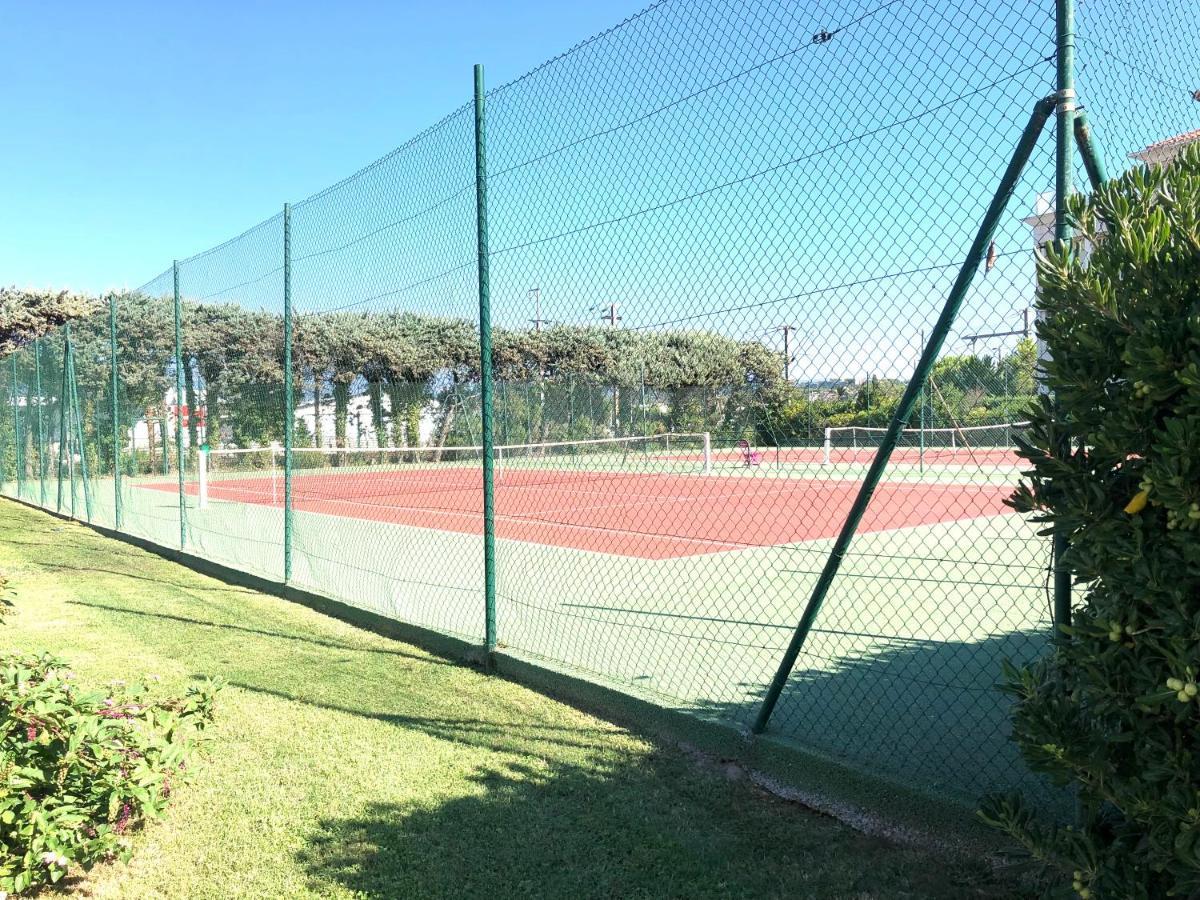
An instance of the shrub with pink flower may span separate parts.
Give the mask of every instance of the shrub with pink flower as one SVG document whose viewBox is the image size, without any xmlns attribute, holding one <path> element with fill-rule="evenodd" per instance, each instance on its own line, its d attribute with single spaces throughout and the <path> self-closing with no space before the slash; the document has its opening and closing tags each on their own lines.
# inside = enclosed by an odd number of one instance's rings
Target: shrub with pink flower
<svg viewBox="0 0 1200 900">
<path fill-rule="evenodd" d="M 64 662 L 50 655 L 7 654 L 0 657 L 0 896 L 18 894 L 62 879 L 72 864 L 86 868 L 99 860 L 129 856 L 129 842 L 124 836 L 143 819 L 160 815 L 174 789 L 185 779 L 186 760 L 196 751 L 207 726 L 211 724 L 219 683 L 207 680 L 189 687 L 183 697 L 154 697 L 142 682 L 115 682 L 102 692 L 89 692 L 76 684 Z"/>
</svg>

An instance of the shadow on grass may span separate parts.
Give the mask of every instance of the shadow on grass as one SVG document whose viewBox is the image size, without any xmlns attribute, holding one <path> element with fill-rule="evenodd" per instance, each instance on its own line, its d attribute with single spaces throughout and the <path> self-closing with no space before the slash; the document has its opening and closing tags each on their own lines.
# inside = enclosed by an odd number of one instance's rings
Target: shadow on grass
<svg viewBox="0 0 1200 900">
<path fill-rule="evenodd" d="M 211 585 L 205 585 L 188 582 L 177 581 L 159 576 L 146 576 L 124 571 L 93 566 L 81 566 L 47 562 L 40 562 L 38 567 L 55 572 L 77 572 L 109 575 L 117 578 L 138 580 L 158 585 L 170 585 L 189 592 L 197 591 L 254 595 L 256 591 L 224 583 L 215 583 Z"/>
<path fill-rule="evenodd" d="M 66 605 L 81 606 L 121 615 L 148 618 L 191 626 L 227 630 L 275 639 L 298 642 L 326 648 L 358 653 L 363 653 L 401 657 L 435 665 L 456 666 L 456 663 L 433 656 L 375 647 L 356 646 L 330 640 L 248 627 L 234 624 L 211 621 L 170 614 L 150 612 L 94 602 L 75 600 L 67 600 Z"/>
<path fill-rule="evenodd" d="M 675 753 L 615 754 L 610 750 L 567 761 L 528 754 L 509 760 L 480 756 L 480 763 L 447 794 L 429 793 L 407 802 L 372 802 L 359 814 L 340 816 L 334 813 L 319 821 L 298 858 L 308 874 L 314 896 L 339 888 L 365 898 L 427 897 L 616 898 L 651 897 L 1014 897 L 1010 889 L 999 890 L 981 868 L 930 865 L 930 858 L 863 836 L 814 813 L 697 771 Z M 418 725 L 445 739 L 490 746 L 477 729 Z"/>
<path fill-rule="evenodd" d="M 720 777 L 725 771 L 697 771 L 695 762 L 679 753 L 614 744 L 612 727 L 557 725 L 501 714 L 496 717 L 406 714 L 394 711 L 404 698 L 333 702 L 242 680 L 230 682 L 231 687 L 422 733 L 454 748 L 462 774 L 448 780 L 442 772 L 404 792 L 412 799 L 396 802 L 371 802 L 352 815 L 331 811 L 316 824 L 298 858 L 308 874 L 314 896 L 342 889 L 364 898 L 425 897 L 713 897 L 717 896 L 858 897 L 1012 897 L 1011 886 L 1000 888 L 980 866 L 931 865 L 927 856 L 863 836 L 828 819 Z"/>
<path fill-rule="evenodd" d="M 416 730 L 439 739 L 500 752 L 528 753 L 533 743 L 551 743 L 557 746 L 588 750 L 594 748 L 599 740 L 612 733 L 611 729 L 590 728 L 579 726 L 561 726 L 525 721 L 519 722 L 490 720 L 476 717 L 464 718 L 417 716 L 375 709 L 358 708 L 304 697 L 297 694 L 236 680 L 229 682 L 230 686 L 328 711 L 351 715 L 403 728 Z M 563 735 L 577 736 L 580 740 L 567 740 Z"/>
<path fill-rule="evenodd" d="M 956 796 L 969 803 L 992 791 L 1020 790 L 1048 811 L 1061 815 L 1070 811 L 1068 797 L 1028 770 L 1010 736 L 1011 699 L 998 690 L 1004 659 L 1019 665 L 1030 662 L 1048 650 L 1050 635 L 1042 630 L 1011 632 L 972 642 L 892 639 L 859 641 L 852 653 L 841 635 L 823 635 L 815 631 L 778 700 L 768 728 L 769 733 L 862 770 L 926 790 Z M 767 688 L 760 684 L 741 684 L 747 698 L 741 702 L 700 704 L 701 713 L 748 726 L 754 722 Z"/>
</svg>

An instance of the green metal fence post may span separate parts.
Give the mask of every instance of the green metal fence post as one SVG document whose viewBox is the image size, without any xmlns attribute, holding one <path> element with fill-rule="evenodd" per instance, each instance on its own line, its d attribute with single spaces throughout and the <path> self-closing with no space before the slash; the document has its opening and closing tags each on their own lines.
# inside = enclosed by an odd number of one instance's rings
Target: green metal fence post
<svg viewBox="0 0 1200 900">
<path fill-rule="evenodd" d="M 166 412 L 164 409 L 158 421 L 162 451 L 161 469 L 164 476 L 169 474 L 169 443 Z"/>
<path fill-rule="evenodd" d="M 57 494 L 56 511 L 61 513 L 63 504 L 63 475 L 66 456 L 69 449 L 69 432 L 67 426 L 67 416 L 69 388 L 68 375 L 69 343 L 66 335 L 70 332 L 64 331 L 64 337 L 61 388 L 59 398 L 59 445 L 57 475 Z"/>
<path fill-rule="evenodd" d="M 7 488 L 7 471 L 8 450 L 6 441 L 0 438 L 0 491 Z"/>
<path fill-rule="evenodd" d="M 861 486 L 763 701 L 752 730 L 757 734 L 764 731 L 867 507 L 942 347 L 979 266 L 983 263 L 990 241 L 1042 130 L 1055 107 L 1056 98 L 1051 96 L 1038 101 L 984 217 L 920 359 L 891 420 L 886 433 Z"/>
<path fill-rule="evenodd" d="M 925 412 L 927 391 L 923 382 L 922 389 L 918 398 L 919 418 L 919 473 L 924 474 L 925 444 L 926 417 Z M 925 347 L 925 334 L 923 329 L 921 332 L 921 346 Z"/>
<path fill-rule="evenodd" d="M 284 251 L 283 286 L 284 318 L 283 324 L 284 358 L 283 363 L 285 420 L 284 427 L 284 582 L 289 582 L 292 575 L 293 512 L 292 501 L 293 452 L 295 411 L 292 372 L 292 321 L 291 278 L 291 242 L 290 204 L 285 203 L 283 215 L 283 247 Z"/>
<path fill-rule="evenodd" d="M 13 467 L 14 489 L 19 497 L 19 480 L 18 467 L 16 461 L 16 436 L 17 432 L 16 421 L 16 401 L 15 390 L 11 384 L 8 391 L 8 400 L 10 408 L 10 418 L 12 429 L 12 442 L 11 454 L 6 444 L 3 462 L 4 468 L 2 478 L 7 487 L 8 465 L 11 459 Z"/>
<path fill-rule="evenodd" d="M 70 333 L 70 324 L 64 327 L 65 350 L 64 355 L 64 391 L 62 402 L 66 408 L 66 434 L 64 439 L 67 445 L 67 466 L 69 486 L 70 514 L 72 519 L 76 517 L 77 495 L 74 455 L 77 450 L 74 417 L 75 411 L 73 401 L 73 349 Z"/>
<path fill-rule="evenodd" d="M 32 411 L 35 400 L 35 385 L 34 380 L 30 380 L 27 372 L 26 379 L 25 403 L 21 441 L 22 455 L 22 466 L 28 479 L 33 479 L 36 475 L 33 459 L 37 457 L 38 451 Z M 35 379 L 36 377 L 36 359 L 35 361 Z M 32 486 L 28 492 L 32 495 Z"/>
<path fill-rule="evenodd" d="M 1099 189 L 1108 179 L 1105 167 L 1102 160 L 1097 151 L 1091 132 L 1090 126 L 1085 112 L 1077 109 L 1074 121 L 1074 132 L 1079 151 L 1093 189 Z"/>
<path fill-rule="evenodd" d="M 174 350 L 176 377 L 175 403 L 176 407 L 175 435 L 178 490 L 178 502 L 180 525 L 180 549 L 186 548 L 186 515 L 183 443 L 182 408 L 184 392 L 184 376 L 182 352 L 182 310 L 179 283 L 179 267 L 177 259 L 173 264 L 174 324 L 175 335 Z"/>
<path fill-rule="evenodd" d="M 46 468 L 46 455 L 47 449 L 45 441 L 44 422 L 44 399 L 42 389 L 40 357 L 41 353 L 41 341 L 40 337 L 34 340 L 35 370 L 35 390 L 37 397 L 37 426 L 39 491 L 40 505 L 44 507 L 47 505 Z"/>
<path fill-rule="evenodd" d="M 1055 190 L 1055 241 L 1060 247 L 1069 246 L 1071 231 L 1067 216 L 1067 202 L 1073 190 L 1075 93 L 1074 84 L 1074 0 L 1056 0 L 1057 72 L 1057 95 L 1056 167 Z M 1056 636 L 1063 640 L 1067 637 L 1061 629 L 1071 624 L 1071 573 L 1063 561 L 1069 544 L 1063 528 L 1056 527 L 1053 536 L 1053 601 Z M 1064 455 L 1070 453 L 1069 441 L 1065 441 L 1059 449 Z"/>
<path fill-rule="evenodd" d="M 17 491 L 18 498 L 23 495 L 24 472 L 23 447 L 23 439 L 19 409 L 18 374 L 16 356 L 15 352 L 11 355 L 12 383 L 10 392 L 13 406 L 13 420 Z"/>
<path fill-rule="evenodd" d="M 92 519 L 92 496 L 86 457 L 86 446 L 83 434 L 83 427 L 81 406 L 79 401 L 76 368 L 74 362 L 74 351 L 68 334 L 70 373 L 70 388 L 71 410 L 75 422 L 74 434 L 78 444 L 80 459 L 79 471 L 84 501 L 85 515 L 89 524 Z M 72 497 L 74 503 L 74 475 L 72 481 Z"/>
<path fill-rule="evenodd" d="M 497 641 L 496 604 L 496 570 L 494 519 L 494 473 L 492 355 L 488 239 L 484 68 L 478 64 L 474 68 L 474 97 L 477 219 L 477 260 L 480 330 L 481 388 L 481 417 L 483 456 L 483 516 L 485 600 L 485 645 L 488 652 L 494 651 Z"/>
<path fill-rule="evenodd" d="M 114 495 L 114 527 L 119 531 L 123 524 L 123 514 L 121 488 L 121 442 L 118 393 L 119 383 L 117 351 L 117 315 L 116 294 L 110 294 L 109 299 L 111 400 L 113 457 Z"/>
</svg>

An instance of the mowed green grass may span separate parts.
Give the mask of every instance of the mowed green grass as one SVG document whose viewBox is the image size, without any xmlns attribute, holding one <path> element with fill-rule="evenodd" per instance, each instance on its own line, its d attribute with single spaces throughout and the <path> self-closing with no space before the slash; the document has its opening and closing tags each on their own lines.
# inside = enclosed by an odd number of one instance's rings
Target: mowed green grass
<svg viewBox="0 0 1200 900">
<path fill-rule="evenodd" d="M 4 647 L 57 652 L 89 683 L 156 673 L 173 692 L 199 674 L 225 678 L 214 740 L 188 786 L 176 794 L 166 817 L 137 833 L 133 862 L 99 867 L 74 887 L 84 896 L 111 897 L 862 897 L 1013 896 L 979 866 L 948 862 L 863 836 L 829 819 L 762 794 L 743 780 L 722 777 L 673 746 L 660 745 L 514 684 L 372 634 L 270 596 L 224 584 L 73 524 L 6 502 L 0 504 L 0 568 L 9 579 L 15 609 L 3 627 Z"/>
</svg>

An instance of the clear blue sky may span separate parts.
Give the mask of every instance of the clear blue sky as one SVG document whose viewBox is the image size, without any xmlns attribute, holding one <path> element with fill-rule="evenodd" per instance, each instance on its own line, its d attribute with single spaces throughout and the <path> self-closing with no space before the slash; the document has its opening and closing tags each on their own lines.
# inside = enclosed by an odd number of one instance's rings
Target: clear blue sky
<svg viewBox="0 0 1200 900">
<path fill-rule="evenodd" d="M 483 62 L 491 84 L 500 84 L 636 11 L 644 0 L 591 0 L 587 3 L 516 0 L 512 2 L 344 2 L 206 3 L 0 3 L 0 117 L 5 123 L 0 158 L 0 283 L 96 291 L 143 279 L 260 221 L 288 200 L 297 201 L 356 170 L 436 121 L 470 97 L 472 63 Z"/>
<path fill-rule="evenodd" d="M 644 2 L 526 3 L 323 6 L 69 6 L 36 15 L 12 4 L 0 13 L 0 111 L 8 130 L 0 146 L 0 282 L 93 290 L 142 284 L 171 265 L 223 242 L 379 158 L 470 100 L 472 62 L 485 62 L 491 88 L 537 69 L 488 99 L 493 322 L 527 328 L 533 287 L 542 289 L 542 316 L 559 322 L 596 323 L 607 303 L 619 303 L 624 328 L 699 328 L 776 343 L 781 325 L 796 326 L 797 371 L 804 377 L 906 373 L 945 296 L 1033 103 L 1053 88 L 1053 0 L 811 0 L 667 0 L 613 33 L 548 66 L 540 63 L 636 12 Z M 415 310 L 472 319 L 477 308 L 472 122 L 464 111 L 352 181 L 293 211 L 293 299 L 296 309 Z M 1197 126 L 1200 105 L 1191 98 L 1196 24 L 1186 3 L 1156 11 L 1156 43 L 1147 48 L 1129 28 L 1125 2 L 1091 0 L 1081 7 L 1078 84 L 1112 173 L 1124 168 L 1128 151 Z M 1046 133 L 995 236 L 1001 262 L 967 297 L 950 351 L 967 350 L 961 335 L 1015 329 L 1034 296 L 1031 233 L 1022 219 L 1053 182 L 1052 139 Z M 278 220 L 180 267 L 183 297 L 279 309 L 283 233 Z"/>
</svg>

